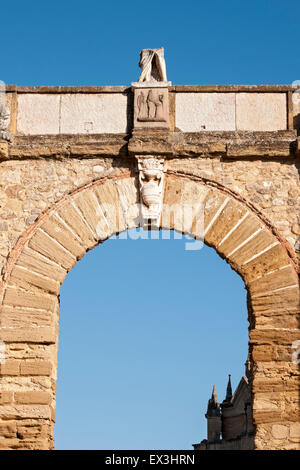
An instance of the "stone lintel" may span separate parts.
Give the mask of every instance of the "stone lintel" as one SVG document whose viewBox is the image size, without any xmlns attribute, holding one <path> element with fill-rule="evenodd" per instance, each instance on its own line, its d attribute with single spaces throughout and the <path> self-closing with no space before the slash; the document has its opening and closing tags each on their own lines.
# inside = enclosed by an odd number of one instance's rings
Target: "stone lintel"
<svg viewBox="0 0 300 470">
<path fill-rule="evenodd" d="M 131 134 L 115 134 L 59 135 L 15 136 L 13 142 L 0 141 L 0 160 L 15 159 L 42 158 L 55 157 L 59 158 L 106 157 L 131 157 L 137 155 L 162 155 L 166 158 L 181 157 L 219 157 L 231 159 L 246 158 L 298 158 L 300 154 L 300 141 L 296 131 L 256 132 L 241 131 L 237 132 L 196 132 L 192 133 L 172 132 L 167 129 L 135 129 Z"/>
<path fill-rule="evenodd" d="M 19 159 L 56 157 L 58 158 L 65 157 L 94 157 L 105 156 L 110 157 L 123 156 L 127 156 L 128 134 L 106 134 L 90 135 L 59 135 L 15 136 L 13 143 L 9 145 L 7 158 L 14 159 Z"/>
<path fill-rule="evenodd" d="M 256 132 L 200 132 L 194 133 L 170 132 L 163 130 L 154 130 L 149 130 L 145 133 L 140 130 L 134 130 L 128 146 L 128 151 L 129 155 L 133 155 L 137 154 L 141 155 L 145 154 L 163 155 L 167 157 L 219 157 L 231 159 L 259 157 L 272 158 L 291 157 L 295 156 L 295 151 L 296 131 Z"/>
</svg>

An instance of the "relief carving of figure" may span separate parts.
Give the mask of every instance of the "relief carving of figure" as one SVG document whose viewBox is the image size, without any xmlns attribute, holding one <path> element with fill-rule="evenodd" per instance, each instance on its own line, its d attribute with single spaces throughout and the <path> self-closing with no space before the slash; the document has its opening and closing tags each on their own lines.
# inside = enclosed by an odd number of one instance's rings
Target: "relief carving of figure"
<svg viewBox="0 0 300 470">
<path fill-rule="evenodd" d="M 146 99 L 143 91 L 140 92 L 137 98 L 138 117 L 137 115 L 138 121 L 157 121 L 159 122 L 166 121 L 164 110 L 164 96 L 162 92 L 155 90 L 149 89 Z"/>
<path fill-rule="evenodd" d="M 145 95 L 143 91 L 141 91 L 138 96 L 137 99 L 138 117 L 139 120 L 142 120 L 147 118 L 148 116 L 148 110 Z"/>
<path fill-rule="evenodd" d="M 140 59 L 139 66 L 142 70 L 139 78 L 139 82 L 167 82 L 166 66 L 164 56 L 164 48 L 157 49 L 143 49 L 140 53 Z"/>
</svg>

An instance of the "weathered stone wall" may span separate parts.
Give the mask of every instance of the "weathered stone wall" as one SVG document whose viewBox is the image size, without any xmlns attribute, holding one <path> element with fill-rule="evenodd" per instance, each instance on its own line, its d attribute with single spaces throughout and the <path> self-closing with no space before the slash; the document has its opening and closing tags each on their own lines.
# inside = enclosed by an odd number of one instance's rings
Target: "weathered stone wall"
<svg viewBox="0 0 300 470">
<path fill-rule="evenodd" d="M 10 160 L 1 162 L 1 184 L 0 196 L 1 200 L 0 245 L 1 269 L 9 253 L 22 233 L 51 205 L 67 194 L 97 178 L 121 173 L 123 169 L 135 165 L 133 160 L 94 157 L 82 159 L 40 159 Z M 300 194 L 299 180 L 300 160 L 290 159 L 286 161 L 280 158 L 271 161 L 262 158 L 253 160 L 224 161 L 220 158 L 175 158 L 166 161 L 166 168 L 175 172 L 193 175 L 216 183 L 240 196 L 251 204 L 258 212 L 265 216 L 289 243 L 294 250 L 300 234 L 299 216 Z"/>
<path fill-rule="evenodd" d="M 271 129 L 265 121 L 268 132 L 237 131 L 183 132 L 175 129 L 180 121 L 180 112 L 174 113 L 176 101 L 170 94 L 170 121 L 174 130 L 125 133 L 132 112 L 122 93 L 113 92 L 114 98 L 123 108 L 123 116 L 113 117 L 114 133 L 93 135 L 94 124 L 83 128 L 81 123 L 98 121 L 98 107 L 90 103 L 92 92 L 85 103 L 65 91 L 51 103 L 58 102 L 48 116 L 60 116 L 61 104 L 64 100 L 65 115 L 82 116 L 90 107 L 96 114 L 92 121 L 78 120 L 73 135 L 59 134 L 57 126 L 47 135 L 36 135 L 39 123 L 30 121 L 27 111 L 22 114 L 22 106 L 32 106 L 33 92 L 8 95 L 13 117 L 10 131 L 15 135 L 12 143 L 1 141 L 0 192 L 1 329 L 0 338 L 6 345 L 5 362 L 0 365 L 1 381 L 0 404 L 0 447 L 5 448 L 52 448 L 55 416 L 55 394 L 59 304 L 58 297 L 60 285 L 66 274 L 87 251 L 113 234 L 139 225 L 139 197 L 137 164 L 134 156 L 141 153 L 165 156 L 164 210 L 162 214 L 161 227 L 182 231 L 182 216 L 180 211 L 170 216 L 165 207 L 177 207 L 202 201 L 204 209 L 205 242 L 213 247 L 243 277 L 248 293 L 249 336 L 253 382 L 253 413 L 256 448 L 281 449 L 299 448 L 299 393 L 298 366 L 292 360 L 293 342 L 299 338 L 299 293 L 297 273 L 297 238 L 299 234 L 299 144 L 296 131 L 290 128 L 291 114 L 287 105 L 291 88 L 287 89 L 277 101 L 273 111 L 281 116 Z M 197 225 L 192 215 L 185 223 L 189 233 L 197 237 Z M 46 104 L 36 107 L 42 121 Z M 246 103 L 248 98 L 235 96 L 234 103 Z M 109 210 L 113 206 L 118 208 L 118 218 L 113 217 Z M 18 128 L 34 135 L 20 136 Z M 105 122 L 107 109 L 100 99 Z M 65 120 L 64 127 L 66 133 L 71 129 Z M 209 123 L 208 111 L 203 122 Z M 36 93 L 44 98 L 48 94 Z M 222 106 L 223 96 L 217 105 Z"/>
<path fill-rule="evenodd" d="M 100 177 L 117 175 L 121 173 L 124 168 L 124 163 L 117 159 L 107 158 L 67 159 L 37 159 L 1 161 L 1 183 L 0 196 L 1 200 L 0 227 L 0 257 L 2 269 L 9 253 L 19 238 L 38 218 L 46 209 L 66 195 L 80 187 Z M 134 163 L 129 161 L 129 167 Z"/>
</svg>

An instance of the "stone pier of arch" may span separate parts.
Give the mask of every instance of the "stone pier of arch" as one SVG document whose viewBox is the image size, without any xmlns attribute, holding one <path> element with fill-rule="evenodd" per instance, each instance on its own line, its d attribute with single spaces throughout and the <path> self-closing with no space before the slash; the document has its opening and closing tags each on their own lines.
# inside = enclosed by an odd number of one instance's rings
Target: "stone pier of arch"
<svg viewBox="0 0 300 470">
<path fill-rule="evenodd" d="M 294 86 L 168 86 L 169 106 L 169 128 L 133 128 L 133 92 L 129 87 L 21 87 L 7 85 L 6 102 L 11 114 L 9 132 L 12 139 L 0 139 L 0 299 L 1 303 L 0 326 L 0 449 L 52 449 L 54 445 L 55 402 L 59 314 L 59 289 L 66 275 L 88 250 L 112 236 L 140 224 L 140 189 L 137 156 L 151 156 L 164 159 L 163 199 L 160 228 L 182 231 L 182 207 L 202 202 L 204 210 L 204 241 L 218 252 L 242 278 L 248 293 L 249 347 L 253 379 L 252 402 L 256 449 L 300 449 L 299 400 L 299 366 L 296 359 L 299 346 L 299 200 L 300 141 L 298 135 L 300 108 Z M 192 214 L 183 222 L 190 236 L 200 237 L 196 216 Z M 117 217 L 111 215 L 110 207 L 117 208 Z M 170 214 L 167 207 L 177 207 Z"/>
</svg>

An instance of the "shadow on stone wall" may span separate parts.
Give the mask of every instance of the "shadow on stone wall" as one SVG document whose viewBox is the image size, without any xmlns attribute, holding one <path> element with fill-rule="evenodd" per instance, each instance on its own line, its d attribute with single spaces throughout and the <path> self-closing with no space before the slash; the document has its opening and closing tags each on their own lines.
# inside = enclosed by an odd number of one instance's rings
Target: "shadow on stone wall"
<svg viewBox="0 0 300 470">
<path fill-rule="evenodd" d="M 294 116 L 293 121 L 294 129 L 298 130 L 297 131 L 297 134 L 300 135 L 300 113 L 298 113 L 298 114 Z"/>
</svg>

